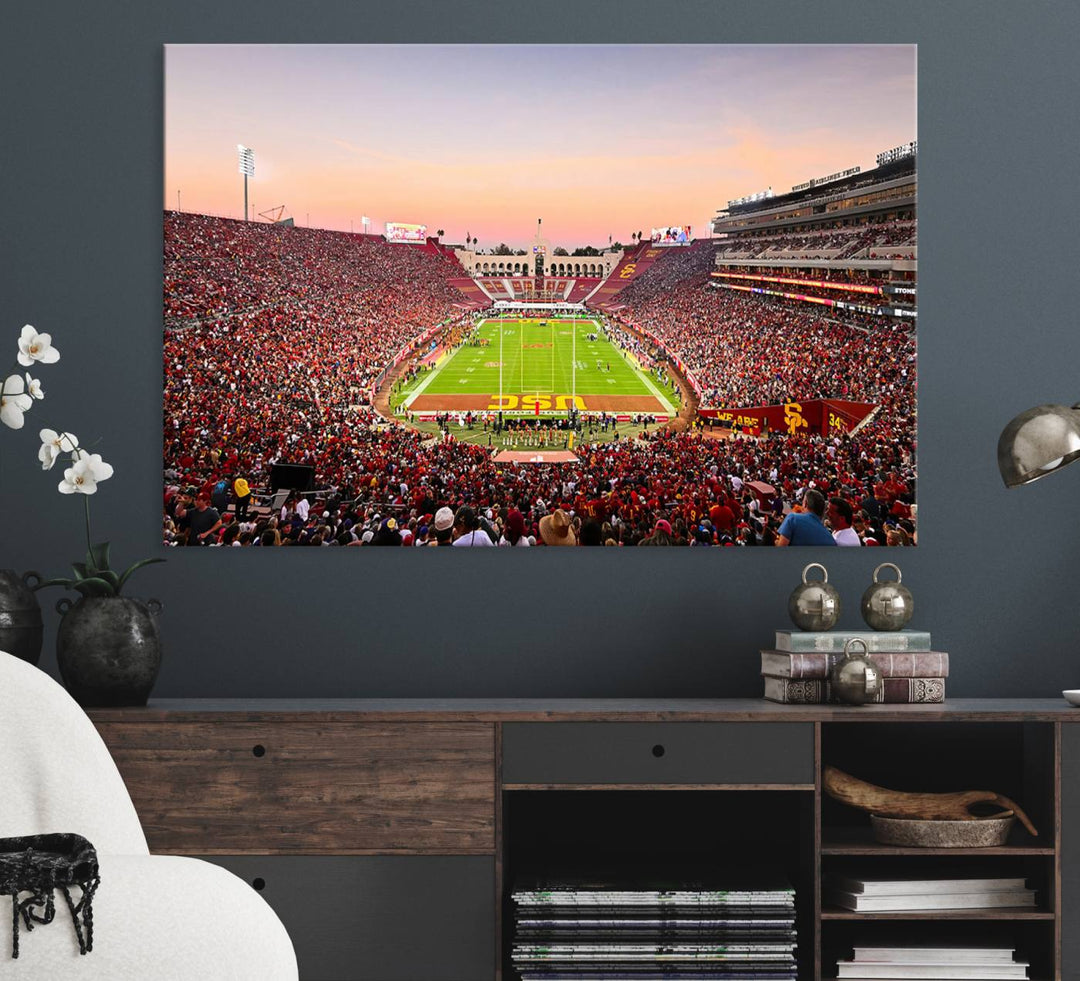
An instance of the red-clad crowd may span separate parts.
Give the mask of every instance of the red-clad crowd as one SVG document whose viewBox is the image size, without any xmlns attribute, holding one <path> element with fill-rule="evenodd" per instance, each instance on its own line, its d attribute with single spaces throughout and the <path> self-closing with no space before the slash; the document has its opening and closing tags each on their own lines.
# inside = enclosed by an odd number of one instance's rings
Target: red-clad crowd
<svg viewBox="0 0 1080 981">
<path fill-rule="evenodd" d="M 188 473 L 223 446 L 244 457 L 245 467 L 260 476 L 278 459 L 322 461 L 338 452 L 339 431 L 357 407 L 369 404 L 372 383 L 396 353 L 429 327 L 460 316 L 460 294 L 445 282 L 452 265 L 442 254 L 342 233 L 248 223 L 181 213 L 165 213 L 165 280 L 164 398 L 166 467 Z"/>
<path fill-rule="evenodd" d="M 717 288 L 711 285 L 712 258 L 706 249 L 691 250 L 669 262 L 659 263 L 619 294 L 621 318 L 650 331 L 683 360 L 698 383 L 703 405 L 735 408 L 779 403 L 789 399 L 838 398 L 879 403 L 913 394 L 915 379 L 915 338 L 909 326 L 887 317 L 860 317 L 856 327 L 820 313 L 817 306 Z"/>
<path fill-rule="evenodd" d="M 484 533 L 497 545 L 506 537 L 506 522 L 514 512 L 526 542 L 542 543 L 543 521 L 561 510 L 568 518 L 575 543 L 602 545 L 774 545 L 785 514 L 810 488 L 848 501 L 858 516 L 854 528 L 866 544 L 907 544 L 914 540 L 909 457 L 900 449 L 865 431 L 851 439 L 804 436 L 760 442 L 752 439 L 716 440 L 702 434 L 659 430 L 637 439 L 584 445 L 577 450 L 579 462 L 563 464 L 498 464 L 488 449 L 448 438 L 434 441 L 401 425 L 376 425 L 374 417 L 360 417 L 350 429 L 342 482 L 324 483 L 317 494 L 293 498 L 274 514 L 241 520 L 219 508 L 222 521 L 205 544 L 316 545 L 423 545 L 436 542 L 435 516 L 446 507 L 458 517 L 467 511 L 476 523 L 452 526 L 456 533 Z M 166 484 L 166 542 L 185 543 L 194 502 L 201 494 L 211 498 L 217 482 L 236 470 L 236 463 L 222 458 L 192 486 Z M 769 481 L 775 493 L 765 495 L 750 485 L 753 480 Z"/>
<path fill-rule="evenodd" d="M 698 432 L 652 431 L 639 438 L 576 446 L 574 464 L 497 464 L 489 449 L 387 423 L 368 405 L 371 384 L 398 350 L 432 325 L 460 316 L 459 295 L 446 282 L 453 264 L 439 254 L 362 237 L 167 213 L 165 297 L 165 540 L 171 544 L 293 546 L 576 543 L 594 545 L 768 545 L 776 542 L 784 517 L 814 490 L 850 503 L 855 531 L 865 544 L 910 544 L 915 539 L 914 344 L 908 335 L 881 326 L 869 333 L 815 319 L 805 321 L 765 300 L 720 295 L 705 283 L 713 261 L 712 248 L 692 248 L 661 262 L 625 291 L 631 317 L 663 338 L 711 388 L 751 405 L 791 395 L 869 398 L 887 409 L 854 437 L 790 436 L 722 441 Z M 274 462 L 305 463 L 314 467 L 315 492 L 293 496 L 269 514 L 247 495 L 266 486 Z M 750 485 L 760 480 L 775 488 L 771 494 Z"/>
</svg>

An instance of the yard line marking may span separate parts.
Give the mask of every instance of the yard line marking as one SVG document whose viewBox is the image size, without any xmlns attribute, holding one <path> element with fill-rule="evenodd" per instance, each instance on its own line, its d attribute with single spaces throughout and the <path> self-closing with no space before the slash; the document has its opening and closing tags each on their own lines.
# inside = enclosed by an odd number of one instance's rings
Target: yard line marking
<svg viewBox="0 0 1080 981">
<path fill-rule="evenodd" d="M 441 372 L 445 364 L 442 366 L 436 366 L 420 384 L 403 402 L 406 409 L 409 409 L 416 397 L 422 393 L 434 380 Z M 450 358 L 445 362 L 449 363 Z"/>
<path fill-rule="evenodd" d="M 639 369 L 637 373 L 645 383 L 651 392 L 657 398 L 670 414 L 677 414 L 677 411 L 668 399 L 653 383 L 648 373 Z"/>
</svg>

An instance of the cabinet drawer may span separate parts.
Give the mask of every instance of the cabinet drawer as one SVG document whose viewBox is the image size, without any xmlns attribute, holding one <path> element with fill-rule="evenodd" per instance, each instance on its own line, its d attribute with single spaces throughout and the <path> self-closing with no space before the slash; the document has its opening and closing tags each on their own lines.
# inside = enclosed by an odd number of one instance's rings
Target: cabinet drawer
<svg viewBox="0 0 1080 981">
<path fill-rule="evenodd" d="M 262 888 L 260 894 L 278 915 L 294 943 L 301 981 L 482 981 L 495 977 L 494 859 L 490 857 L 409 857 L 399 856 L 349 857 L 222 856 L 207 858 Z"/>
<path fill-rule="evenodd" d="M 597 785 L 644 784 L 814 786 L 814 744 L 812 723 L 516 723 L 503 725 L 502 778 L 504 784 L 552 785 L 571 784 Z"/>
<path fill-rule="evenodd" d="M 290 853 L 492 853 L 494 849 L 494 727 L 489 724 L 419 724 L 219 723 L 202 721 L 189 723 L 100 723 L 98 727 L 127 785 L 153 851 L 187 854 Z"/>
</svg>

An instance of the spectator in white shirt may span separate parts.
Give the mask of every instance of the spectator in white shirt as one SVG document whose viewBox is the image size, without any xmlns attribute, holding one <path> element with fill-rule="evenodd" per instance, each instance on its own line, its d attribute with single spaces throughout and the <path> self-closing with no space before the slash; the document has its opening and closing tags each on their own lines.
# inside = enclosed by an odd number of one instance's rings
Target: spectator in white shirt
<svg viewBox="0 0 1080 981">
<path fill-rule="evenodd" d="M 842 546 L 861 546 L 861 540 L 852 525 L 853 517 L 853 510 L 850 504 L 842 498 L 836 497 L 830 499 L 827 511 L 827 521 L 837 545 Z"/>
<path fill-rule="evenodd" d="M 457 536 L 453 543 L 453 547 L 495 547 L 487 532 L 480 528 L 478 520 L 475 513 L 471 507 L 463 506 L 457 511 L 454 529 Z"/>
</svg>

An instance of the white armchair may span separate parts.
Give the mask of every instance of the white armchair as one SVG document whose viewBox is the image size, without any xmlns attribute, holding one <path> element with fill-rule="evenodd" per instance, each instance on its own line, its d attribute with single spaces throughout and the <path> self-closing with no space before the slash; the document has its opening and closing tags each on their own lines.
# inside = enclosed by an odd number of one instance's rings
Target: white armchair
<svg viewBox="0 0 1080 981">
<path fill-rule="evenodd" d="M 250 885 L 220 867 L 193 858 L 150 855 L 140 822 L 118 771 L 98 733 L 83 711 L 57 683 L 33 666 L 0 651 L 0 838 L 70 831 L 86 837 L 98 850 L 101 882 L 93 901 L 94 948 L 82 956 L 69 915 L 61 902 L 53 923 L 20 933 L 20 956 L 12 959 L 10 897 L 0 897 L 0 980 L 57 981 L 82 978 L 104 981 L 294 981 L 299 975 L 291 941 L 277 916 Z"/>
</svg>

